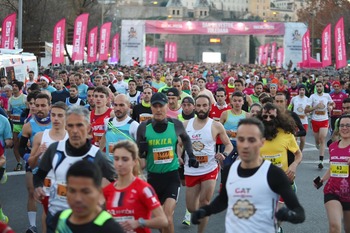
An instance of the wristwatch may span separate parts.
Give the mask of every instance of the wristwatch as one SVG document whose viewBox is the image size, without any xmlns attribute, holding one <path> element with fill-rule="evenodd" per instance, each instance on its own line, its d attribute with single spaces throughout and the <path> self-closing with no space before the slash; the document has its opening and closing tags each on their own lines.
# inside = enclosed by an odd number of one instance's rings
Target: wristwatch
<svg viewBox="0 0 350 233">
<path fill-rule="evenodd" d="M 228 156 L 228 153 L 226 152 L 221 153 L 226 157 Z"/>
<path fill-rule="evenodd" d="M 146 223 L 145 219 L 141 218 L 139 218 L 138 221 L 139 224 L 141 228 L 142 228 L 146 227 Z"/>
</svg>

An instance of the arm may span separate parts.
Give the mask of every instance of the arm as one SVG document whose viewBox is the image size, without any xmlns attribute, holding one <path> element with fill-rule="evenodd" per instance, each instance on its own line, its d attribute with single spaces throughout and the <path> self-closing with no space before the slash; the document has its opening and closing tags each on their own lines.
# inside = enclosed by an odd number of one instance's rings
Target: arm
<svg viewBox="0 0 350 233">
<path fill-rule="evenodd" d="M 251 95 L 246 95 L 246 100 L 248 104 L 249 108 L 253 103 L 253 102 L 250 96 Z"/>
<path fill-rule="evenodd" d="M 38 132 L 34 137 L 32 148 L 28 162 L 30 167 L 34 168 L 38 165 L 38 161 L 40 156 L 46 150 L 46 146 L 44 143 L 42 146 L 40 145 L 41 143 L 43 133 L 42 132 Z"/>
<path fill-rule="evenodd" d="M 222 112 L 222 113 L 220 117 L 220 120 L 219 120 L 222 125 L 226 122 L 227 118 L 227 111 L 226 111 Z"/>
<path fill-rule="evenodd" d="M 1 168 L 5 165 L 6 161 L 6 159 L 4 155 L 5 154 L 1 155 L 0 156 L 0 168 Z"/>
<path fill-rule="evenodd" d="M 28 141 L 31 135 L 31 128 L 30 123 L 25 123 L 22 129 L 22 135 L 20 139 L 19 153 L 23 159 L 24 154 L 25 154 Z"/>
<path fill-rule="evenodd" d="M 297 137 L 306 136 L 306 130 L 305 130 L 303 125 L 300 119 L 296 113 L 292 112 L 290 112 L 295 122 L 297 127 L 298 127 L 298 132 L 296 132 L 296 135 Z"/>
<path fill-rule="evenodd" d="M 105 148 L 106 146 L 106 136 L 105 135 L 107 134 L 104 134 L 101 138 L 99 142 L 99 147 L 102 152 Z"/>
</svg>

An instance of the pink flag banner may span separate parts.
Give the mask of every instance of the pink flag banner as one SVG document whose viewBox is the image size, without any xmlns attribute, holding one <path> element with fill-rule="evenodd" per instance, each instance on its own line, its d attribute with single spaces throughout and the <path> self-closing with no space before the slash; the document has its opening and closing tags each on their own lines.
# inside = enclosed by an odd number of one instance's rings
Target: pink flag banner
<svg viewBox="0 0 350 233">
<path fill-rule="evenodd" d="M 110 22 L 106 22 L 108 23 L 103 24 L 100 31 L 100 39 L 99 56 L 99 61 L 108 60 L 109 47 L 110 35 L 111 27 L 112 23 Z"/>
<path fill-rule="evenodd" d="M 74 28 L 73 43 L 73 47 L 72 60 L 83 60 L 84 58 L 84 52 L 86 37 L 88 22 L 89 13 L 85 13 L 78 16 L 75 21 Z"/>
<path fill-rule="evenodd" d="M 174 42 L 174 62 L 177 62 L 177 42 Z"/>
<path fill-rule="evenodd" d="M 174 52 L 175 46 L 174 42 L 170 42 L 169 52 L 170 60 L 168 61 L 174 62 L 175 60 L 175 55 L 174 57 L 175 53 Z"/>
<path fill-rule="evenodd" d="M 310 33 L 309 28 L 303 36 L 302 41 L 302 62 L 304 63 L 308 63 L 310 59 Z"/>
<path fill-rule="evenodd" d="M 112 41 L 112 48 L 111 61 L 116 62 L 118 62 L 119 58 L 119 40 L 120 36 L 119 33 L 116 33 L 113 38 Z"/>
<path fill-rule="evenodd" d="M 145 47 L 146 53 L 146 65 L 151 65 L 153 58 L 152 54 L 153 52 L 152 48 L 148 46 Z"/>
<path fill-rule="evenodd" d="M 164 61 L 167 62 L 169 61 L 169 42 L 167 41 L 165 41 L 164 54 Z"/>
<path fill-rule="evenodd" d="M 261 65 L 262 63 L 263 55 L 264 47 L 262 44 L 259 48 L 258 60 L 258 64 Z"/>
<path fill-rule="evenodd" d="M 152 50 L 152 56 L 153 54 L 152 59 L 152 63 L 151 64 L 153 65 L 158 63 L 158 48 L 156 47 L 151 48 Z"/>
<path fill-rule="evenodd" d="M 2 23 L 2 33 L 1 48 L 10 49 L 14 49 L 14 43 L 16 24 L 16 19 L 17 15 L 16 13 L 12 13 L 5 18 Z"/>
<path fill-rule="evenodd" d="M 53 35 L 53 42 L 52 61 L 52 65 L 57 64 L 63 63 L 64 61 L 64 48 L 65 40 L 64 42 L 65 35 L 65 31 L 66 19 L 64 18 L 57 22 L 54 28 Z"/>
<path fill-rule="evenodd" d="M 267 65 L 268 59 L 269 44 L 266 44 L 264 47 L 263 56 L 263 60 L 262 65 Z"/>
<path fill-rule="evenodd" d="M 284 57 L 284 48 L 280 48 L 279 50 L 278 48 L 277 54 L 277 58 L 276 67 L 282 68 L 282 65 Z"/>
<path fill-rule="evenodd" d="M 335 36 L 335 44 L 336 64 L 336 69 L 339 69 L 347 66 L 346 49 L 345 43 L 344 28 L 344 19 L 342 16 L 335 26 L 335 32 L 334 30 Z"/>
<path fill-rule="evenodd" d="M 88 52 L 87 61 L 90 63 L 96 62 L 97 58 L 97 40 L 98 28 L 97 26 L 93 28 L 92 28 L 89 33 L 88 36 Z"/>
<path fill-rule="evenodd" d="M 329 66 L 332 64 L 331 45 L 331 24 L 328 24 L 323 31 L 322 36 L 322 66 L 325 67 Z"/>
<path fill-rule="evenodd" d="M 276 53 L 277 43 L 275 42 L 273 42 L 271 46 L 270 63 L 271 62 L 275 62 L 276 58 L 275 57 Z"/>
</svg>

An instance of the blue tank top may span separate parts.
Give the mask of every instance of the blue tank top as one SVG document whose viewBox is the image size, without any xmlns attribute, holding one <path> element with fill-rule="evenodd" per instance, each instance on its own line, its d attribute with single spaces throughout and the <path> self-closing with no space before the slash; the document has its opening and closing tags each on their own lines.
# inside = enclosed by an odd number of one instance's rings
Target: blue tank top
<svg viewBox="0 0 350 233">
<path fill-rule="evenodd" d="M 233 114 L 231 110 L 228 110 L 227 118 L 223 126 L 224 126 L 225 130 L 229 130 L 233 132 L 229 135 L 228 135 L 231 141 L 236 140 L 236 133 L 238 128 L 238 124 L 240 120 L 246 118 L 246 112 L 242 110 L 241 114 L 237 115 Z"/>
<path fill-rule="evenodd" d="M 31 126 L 32 131 L 30 139 L 31 146 L 33 144 L 33 140 L 36 133 L 43 131 L 46 129 L 48 129 L 52 128 L 52 125 L 50 121 L 50 124 L 44 125 L 39 125 L 35 120 L 35 118 L 31 118 L 29 122 Z"/>
<path fill-rule="evenodd" d="M 112 162 L 113 160 L 113 155 L 112 150 L 114 146 L 118 141 L 123 140 L 130 140 L 134 141 L 132 137 L 129 132 L 130 132 L 130 129 L 131 123 L 135 120 L 131 119 L 126 124 L 122 126 L 116 127 L 112 125 L 112 118 L 110 118 L 108 123 L 107 128 L 105 135 L 106 141 L 106 154 Z"/>
</svg>

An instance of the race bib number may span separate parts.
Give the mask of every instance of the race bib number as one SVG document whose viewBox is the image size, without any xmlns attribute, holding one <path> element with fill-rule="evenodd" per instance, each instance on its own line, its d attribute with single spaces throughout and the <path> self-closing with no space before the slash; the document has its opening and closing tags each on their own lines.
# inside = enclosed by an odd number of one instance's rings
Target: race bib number
<svg viewBox="0 0 350 233">
<path fill-rule="evenodd" d="M 300 120 L 301 119 L 305 119 L 306 116 L 304 115 L 299 115 Z"/>
<path fill-rule="evenodd" d="M 112 142 L 110 143 L 109 143 L 108 147 L 109 151 L 109 155 L 112 159 L 114 155 L 113 154 L 113 149 L 116 144 L 117 143 Z"/>
<path fill-rule="evenodd" d="M 218 117 L 213 117 L 213 120 L 219 122 L 220 120 L 220 118 Z"/>
<path fill-rule="evenodd" d="M 333 110 L 333 114 L 334 116 L 338 116 L 342 115 L 342 110 L 335 110 L 337 109 Z"/>
<path fill-rule="evenodd" d="M 228 136 L 231 140 L 231 138 L 236 138 L 237 133 L 234 131 L 228 130 L 230 131 L 227 131 Z"/>
<path fill-rule="evenodd" d="M 61 182 L 62 183 L 58 183 L 57 186 L 57 195 L 58 199 L 62 200 L 66 200 L 67 192 L 67 187 L 65 183 Z"/>
<path fill-rule="evenodd" d="M 207 164 L 208 164 L 208 155 L 195 155 L 196 159 L 199 163 L 199 166 L 203 166 Z"/>
<path fill-rule="evenodd" d="M 13 122 L 20 122 L 20 116 L 18 115 L 11 115 L 10 118 Z"/>
<path fill-rule="evenodd" d="M 174 158 L 174 156 L 173 147 L 171 146 L 167 147 L 159 148 L 155 148 L 153 149 L 154 161 L 155 164 L 164 164 L 171 163 Z"/>
<path fill-rule="evenodd" d="M 140 114 L 139 118 L 140 122 L 140 123 L 146 121 L 150 119 L 152 119 L 153 115 L 151 114 L 147 114 L 143 113 L 145 114 Z"/>
<path fill-rule="evenodd" d="M 95 133 L 93 136 L 93 141 L 95 146 L 99 146 L 99 143 L 102 137 L 102 135 L 98 133 Z"/>
<path fill-rule="evenodd" d="M 267 160 L 268 160 L 274 165 L 278 167 L 282 167 L 282 155 L 280 154 L 276 154 L 278 155 L 263 155 L 262 157 Z"/>
<path fill-rule="evenodd" d="M 330 173 L 331 177 L 346 178 L 349 176 L 349 165 L 345 162 L 331 162 L 330 165 Z"/>
<path fill-rule="evenodd" d="M 318 115 L 325 115 L 326 113 L 326 111 L 315 111 L 315 114 Z"/>
<path fill-rule="evenodd" d="M 46 177 L 44 180 L 43 187 L 45 193 L 49 194 L 50 188 L 52 184 L 51 179 L 50 179 Z"/>
</svg>

